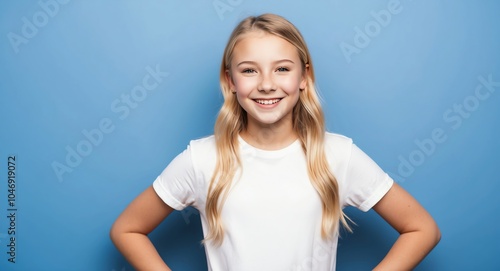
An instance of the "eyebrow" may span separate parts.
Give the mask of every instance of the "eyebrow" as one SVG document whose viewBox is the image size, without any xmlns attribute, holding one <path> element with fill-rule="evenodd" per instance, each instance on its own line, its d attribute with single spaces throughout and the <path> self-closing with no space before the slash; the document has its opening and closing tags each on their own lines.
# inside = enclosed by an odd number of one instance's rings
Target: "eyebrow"
<svg viewBox="0 0 500 271">
<path fill-rule="evenodd" d="M 288 59 L 280 59 L 282 60 L 278 60 L 271 63 L 274 64 L 276 64 L 284 62 L 289 62 L 293 64 L 295 63 L 292 60 Z M 241 62 L 240 62 L 236 65 L 237 67 L 243 64 L 249 64 L 256 65 L 257 63 L 253 61 L 243 61 Z"/>
</svg>

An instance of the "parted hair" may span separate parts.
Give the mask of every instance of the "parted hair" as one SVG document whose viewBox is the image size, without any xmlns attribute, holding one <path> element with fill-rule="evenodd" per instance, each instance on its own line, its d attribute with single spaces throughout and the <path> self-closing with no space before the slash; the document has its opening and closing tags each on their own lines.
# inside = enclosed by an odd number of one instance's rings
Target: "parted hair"
<svg viewBox="0 0 500 271">
<path fill-rule="evenodd" d="M 238 102 L 230 87 L 230 83 L 227 74 L 230 70 L 233 53 L 235 47 L 244 34 L 253 31 L 259 31 L 279 37 L 291 43 L 297 50 L 302 65 L 303 75 L 307 77 L 306 88 L 300 90 L 299 99 L 293 110 L 292 116 L 293 128 L 297 134 L 306 157 L 308 174 L 311 182 L 321 199 L 322 205 L 322 238 L 327 239 L 334 237 L 339 231 L 339 221 L 346 229 L 351 230 L 340 205 L 338 184 L 330 168 L 326 157 L 324 144 L 325 130 L 324 116 L 315 86 L 314 69 L 308 48 L 302 36 L 296 27 L 283 17 L 273 14 L 265 14 L 258 16 L 248 17 L 239 23 L 233 31 L 225 48 L 220 69 L 220 83 L 224 101 L 217 117 L 214 129 L 214 134 L 216 143 L 217 159 L 214 173 L 209 184 L 206 206 L 206 215 L 208 223 L 208 233 L 204 241 L 212 241 L 215 246 L 222 244 L 224 236 L 224 226 L 221 217 L 221 212 L 236 173 L 241 164 L 239 153 L 238 135 L 247 126 L 247 114 Z"/>
</svg>

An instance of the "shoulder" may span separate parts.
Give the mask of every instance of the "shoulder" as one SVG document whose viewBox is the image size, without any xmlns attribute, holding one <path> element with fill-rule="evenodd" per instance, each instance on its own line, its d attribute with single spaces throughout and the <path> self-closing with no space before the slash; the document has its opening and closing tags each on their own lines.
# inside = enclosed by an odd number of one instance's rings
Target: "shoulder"
<svg viewBox="0 0 500 271">
<path fill-rule="evenodd" d="M 336 143 L 339 144 L 352 144 L 352 139 L 346 136 L 336 133 L 329 132 L 325 132 L 325 139 L 327 143 L 330 142 Z"/>
<path fill-rule="evenodd" d="M 328 162 L 332 171 L 336 176 L 339 181 L 343 180 L 349 166 L 352 154 L 353 145 L 353 140 L 346 136 L 339 134 L 327 132 L 325 134 L 325 154 Z"/>
<path fill-rule="evenodd" d="M 193 143 L 206 144 L 211 142 L 215 142 L 215 136 L 213 135 L 210 135 L 206 136 L 191 140 L 190 142 Z"/>
<path fill-rule="evenodd" d="M 215 160 L 217 151 L 216 150 L 216 144 L 215 137 L 212 135 L 204 137 L 197 139 L 191 140 L 188 147 L 188 151 L 190 152 L 190 156 L 195 167 L 198 167 L 206 169 L 207 165 L 210 168 Z"/>
<path fill-rule="evenodd" d="M 327 153 L 327 154 L 332 152 L 337 154 L 341 154 L 348 155 L 350 154 L 353 143 L 352 139 L 346 136 L 339 134 L 329 132 L 325 132 L 325 146 Z"/>
<path fill-rule="evenodd" d="M 214 151 L 215 149 L 216 144 L 215 143 L 215 139 L 214 135 L 209 135 L 211 136 L 208 136 L 196 139 L 190 141 L 189 146 L 190 150 L 196 152 L 205 152 Z"/>
</svg>

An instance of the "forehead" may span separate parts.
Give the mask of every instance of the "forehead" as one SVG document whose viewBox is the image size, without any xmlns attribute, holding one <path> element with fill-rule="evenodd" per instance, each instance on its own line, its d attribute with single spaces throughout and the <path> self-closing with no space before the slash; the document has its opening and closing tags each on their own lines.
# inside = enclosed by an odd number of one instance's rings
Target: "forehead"
<svg viewBox="0 0 500 271">
<path fill-rule="evenodd" d="M 286 59 L 284 58 L 292 59 L 296 61 L 299 60 L 299 56 L 297 48 L 292 44 L 283 38 L 261 31 L 251 31 L 240 36 L 239 40 L 235 45 L 232 59 L 237 62 L 246 60 L 259 61 L 271 61 L 279 59 Z"/>
</svg>

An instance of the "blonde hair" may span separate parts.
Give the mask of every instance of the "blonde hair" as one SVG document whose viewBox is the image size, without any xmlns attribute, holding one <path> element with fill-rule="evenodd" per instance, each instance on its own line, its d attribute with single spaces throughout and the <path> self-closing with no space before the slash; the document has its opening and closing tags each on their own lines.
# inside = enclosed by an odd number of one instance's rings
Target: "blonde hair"
<svg viewBox="0 0 500 271">
<path fill-rule="evenodd" d="M 212 240 L 216 246 L 222 244 L 224 233 L 223 224 L 221 220 L 221 212 L 237 170 L 241 165 L 238 149 L 238 135 L 245 127 L 247 123 L 247 115 L 231 91 L 226 73 L 230 68 L 231 60 L 235 46 L 243 34 L 253 31 L 260 31 L 283 38 L 296 47 L 302 64 L 304 74 L 307 78 L 307 84 L 305 89 L 300 91 L 299 100 L 293 110 L 293 127 L 298 135 L 303 150 L 306 155 L 308 174 L 312 184 L 320 196 L 322 204 L 322 239 L 330 238 L 338 233 L 340 220 L 343 226 L 350 230 L 339 202 L 338 184 L 329 167 L 324 148 L 325 125 L 323 113 L 314 83 L 314 71 L 310 55 L 303 37 L 293 24 L 282 17 L 272 14 L 264 14 L 256 17 L 249 17 L 240 22 L 233 31 L 224 52 L 220 72 L 220 81 L 224 102 L 219 112 L 214 129 L 217 153 L 216 167 L 209 186 L 206 207 L 206 214 L 208 222 L 209 230 L 206 240 Z"/>
</svg>

